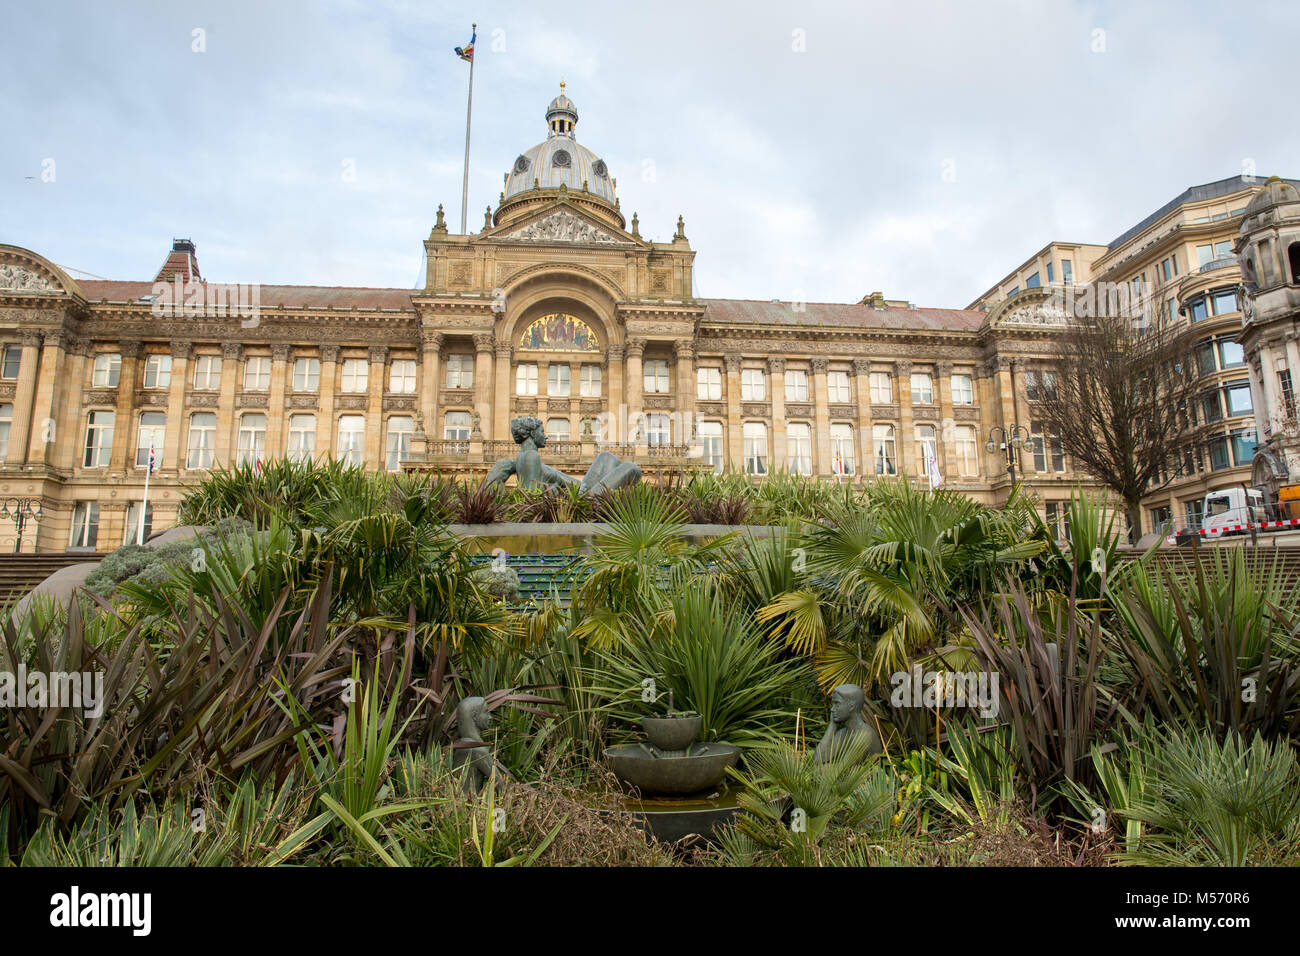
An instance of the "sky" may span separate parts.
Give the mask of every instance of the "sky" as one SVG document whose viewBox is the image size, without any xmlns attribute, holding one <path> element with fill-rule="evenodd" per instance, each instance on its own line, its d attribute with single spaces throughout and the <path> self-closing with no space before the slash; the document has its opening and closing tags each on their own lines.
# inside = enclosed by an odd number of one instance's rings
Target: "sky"
<svg viewBox="0 0 1300 956">
<path fill-rule="evenodd" d="M 7 9 L 0 53 L 0 241 L 30 249 L 83 277 L 152 280 L 175 237 L 193 238 L 204 278 L 220 282 L 414 288 L 422 279 L 423 245 L 441 203 L 453 232 L 460 223 L 468 65 L 453 54 L 478 23 L 467 223 L 477 232 L 516 155 L 545 138 L 544 111 L 563 81 L 580 114 L 577 139 L 607 161 L 626 217 L 638 212 L 642 236 L 668 242 L 680 214 L 695 252 L 697 297 L 853 302 L 874 291 L 925 307 L 962 308 L 1051 240 L 1107 243 L 1188 186 L 1244 173 L 1300 177 L 1300 123 L 1295 122 L 1294 41 L 1300 33 L 1300 7 L 1291 0 L 1252 3 L 911 0 L 906 3 L 537 3 L 329 2 L 155 2 L 46 0 Z"/>
</svg>

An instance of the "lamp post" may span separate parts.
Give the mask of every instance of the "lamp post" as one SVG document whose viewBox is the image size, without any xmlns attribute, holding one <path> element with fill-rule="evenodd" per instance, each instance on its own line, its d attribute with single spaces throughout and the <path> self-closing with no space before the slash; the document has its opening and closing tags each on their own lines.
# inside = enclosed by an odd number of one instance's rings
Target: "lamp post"
<svg viewBox="0 0 1300 956">
<path fill-rule="evenodd" d="M 0 508 L 0 519 L 7 518 L 13 521 L 16 526 L 16 541 L 14 553 L 20 553 L 24 528 L 28 521 L 39 522 L 42 516 L 40 499 L 11 497 L 4 501 Z"/>
<path fill-rule="evenodd" d="M 1022 447 L 1033 449 L 1034 442 L 1028 429 L 1023 426 L 1014 424 L 1008 427 L 992 426 L 985 448 L 991 453 L 999 449 L 1003 451 L 1009 476 L 1014 487 L 1016 479 L 1016 457 Z"/>
</svg>

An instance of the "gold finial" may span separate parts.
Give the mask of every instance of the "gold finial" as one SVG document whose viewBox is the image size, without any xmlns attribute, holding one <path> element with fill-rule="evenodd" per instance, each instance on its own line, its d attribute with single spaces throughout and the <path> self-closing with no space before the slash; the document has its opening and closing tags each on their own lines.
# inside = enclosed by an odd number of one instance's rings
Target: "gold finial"
<svg viewBox="0 0 1300 956">
<path fill-rule="evenodd" d="M 560 82 L 561 95 L 564 95 L 565 87 L 565 82 L 562 78 Z"/>
</svg>

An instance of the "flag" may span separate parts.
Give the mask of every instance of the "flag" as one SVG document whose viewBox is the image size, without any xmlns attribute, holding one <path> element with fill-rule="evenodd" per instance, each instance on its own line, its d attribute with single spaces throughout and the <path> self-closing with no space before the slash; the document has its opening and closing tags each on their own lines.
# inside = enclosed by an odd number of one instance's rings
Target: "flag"
<svg viewBox="0 0 1300 956">
<path fill-rule="evenodd" d="M 939 487 L 943 482 L 943 478 L 939 470 L 933 448 L 926 446 L 927 454 L 927 472 L 931 482 L 931 487 Z"/>
<path fill-rule="evenodd" d="M 455 47 L 454 51 L 458 57 L 468 62 L 472 62 L 474 53 L 474 46 L 476 38 L 476 31 L 474 31 L 468 44 L 464 47 Z"/>
<path fill-rule="evenodd" d="M 153 442 L 151 442 L 149 450 L 148 465 L 148 474 L 152 475 L 155 469 L 156 459 L 155 448 Z"/>
</svg>

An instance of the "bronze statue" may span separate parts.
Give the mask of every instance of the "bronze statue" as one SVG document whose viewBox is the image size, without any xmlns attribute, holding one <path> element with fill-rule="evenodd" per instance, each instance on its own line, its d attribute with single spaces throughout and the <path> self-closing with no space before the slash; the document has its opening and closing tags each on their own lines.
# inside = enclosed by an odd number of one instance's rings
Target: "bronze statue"
<svg viewBox="0 0 1300 956">
<path fill-rule="evenodd" d="M 581 494 L 591 494 L 638 483 L 641 477 L 641 468 L 633 462 L 620 461 L 618 457 L 607 451 L 598 453 L 581 482 L 542 462 L 539 451 L 547 442 L 542 420 L 527 415 L 511 421 L 511 435 L 520 448 L 517 458 L 499 460 L 493 465 L 485 479 L 485 484 L 503 483 L 514 474 L 520 488 L 528 488 L 540 485 L 551 487 L 578 485 Z"/>
<path fill-rule="evenodd" d="M 490 714 L 484 698 L 476 696 L 463 699 L 457 707 L 458 738 L 452 752 L 452 770 L 462 770 L 462 788 L 466 794 L 478 794 L 492 775 L 494 759 L 491 751 L 481 736 L 490 728 Z"/>
<path fill-rule="evenodd" d="M 814 758 L 815 763 L 825 763 L 844 751 L 848 741 L 859 734 L 868 740 L 866 755 L 877 754 L 882 751 L 881 739 L 875 728 L 863 718 L 862 712 L 865 702 L 865 696 L 861 687 L 854 684 L 842 684 L 834 689 L 831 696 L 830 721 L 824 736 L 815 749 Z"/>
</svg>

